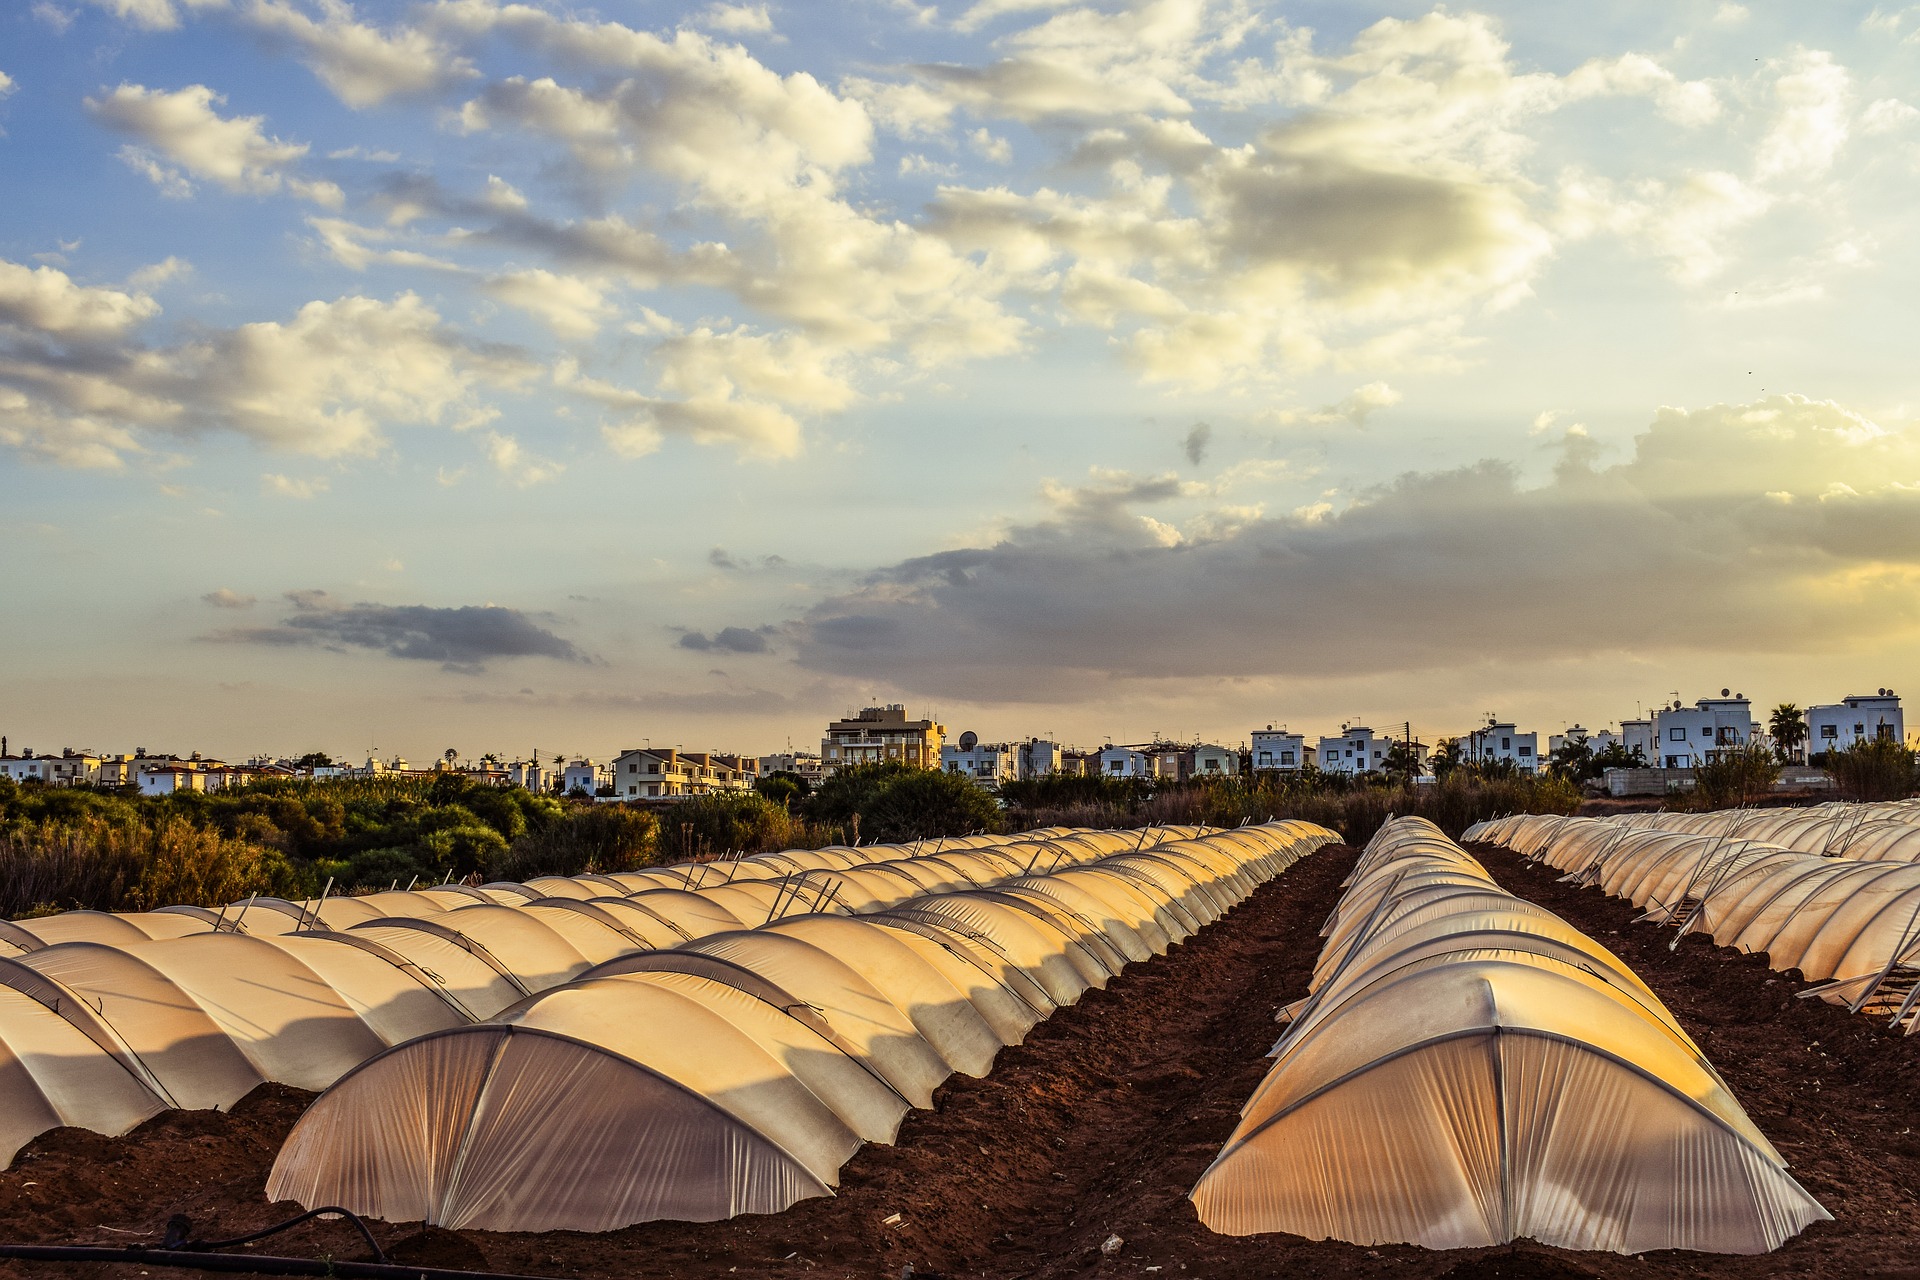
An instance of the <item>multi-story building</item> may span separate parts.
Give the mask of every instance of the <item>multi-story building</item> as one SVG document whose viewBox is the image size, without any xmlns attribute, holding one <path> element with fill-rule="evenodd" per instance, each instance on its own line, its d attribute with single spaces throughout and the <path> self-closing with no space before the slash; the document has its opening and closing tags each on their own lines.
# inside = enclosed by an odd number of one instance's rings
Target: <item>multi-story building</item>
<svg viewBox="0 0 1920 1280">
<path fill-rule="evenodd" d="M 1030 779 L 1066 771 L 1064 767 L 1066 753 L 1060 743 L 1034 738 L 1018 745 L 1017 754 L 1018 778 Z"/>
<path fill-rule="evenodd" d="M 1155 757 L 1135 747 L 1108 745 L 1103 747 L 1097 756 L 1098 764 L 1097 772 L 1102 776 L 1117 778 L 1155 778 Z"/>
<path fill-rule="evenodd" d="M 537 760 L 529 761 L 514 760 L 505 767 L 508 784 L 522 787 L 531 792 L 540 793 L 545 790 L 549 772 Z"/>
<path fill-rule="evenodd" d="M 1809 707 L 1805 714 L 1808 730 L 1807 753 L 1814 754 L 1845 748 L 1861 740 L 1882 739 L 1905 742 L 1904 718 L 1899 696 L 1890 689 L 1880 689 L 1873 695 L 1848 695 L 1840 703 Z"/>
<path fill-rule="evenodd" d="M 946 727 L 930 719 L 909 720 L 902 704 L 863 708 L 857 715 L 830 723 L 822 743 L 822 754 L 828 771 L 869 763 L 897 762 L 928 769 L 938 769 Z"/>
<path fill-rule="evenodd" d="M 1240 773 L 1241 753 L 1237 750 L 1213 744 L 1200 744 L 1191 749 L 1191 776 L 1205 777 L 1234 776 Z"/>
<path fill-rule="evenodd" d="M 1103 771 L 1102 758 L 1103 752 L 1099 750 L 1089 751 L 1082 751 L 1075 749 L 1062 749 L 1058 771 L 1064 774 L 1076 776 L 1099 776 Z"/>
<path fill-rule="evenodd" d="M 25 750 L 19 756 L 0 754 L 0 775 L 18 782 L 34 781 L 53 786 L 70 786 L 78 784 L 100 782 L 102 757 L 66 749 L 58 756 L 35 755 L 31 750 Z"/>
<path fill-rule="evenodd" d="M 1545 764 L 1551 762 L 1569 743 L 1584 743 L 1592 753 L 1599 753 L 1621 744 L 1622 736 L 1608 729 L 1592 731 L 1577 723 L 1570 726 L 1562 733 L 1549 735 Z"/>
<path fill-rule="evenodd" d="M 1387 753 L 1393 743 L 1391 739 L 1376 736 L 1371 727 L 1345 725 L 1338 737 L 1320 737 L 1314 756 L 1321 771 L 1357 774 L 1385 769 Z"/>
<path fill-rule="evenodd" d="M 744 757 L 700 752 L 684 752 L 669 748 L 643 748 L 624 751 L 612 762 L 612 782 L 616 797 L 623 800 L 683 798 L 723 791 L 750 791 L 759 770 L 748 771 L 738 767 Z"/>
<path fill-rule="evenodd" d="M 589 796 L 598 796 L 602 788 L 612 786 L 612 772 L 608 767 L 599 764 L 589 758 L 580 758 L 569 762 L 561 772 L 560 789 L 563 793 L 571 795 L 577 790 Z"/>
<path fill-rule="evenodd" d="M 1753 741 L 1757 728 L 1752 719 L 1750 701 L 1744 696 L 1723 688 L 1720 698 L 1699 698 L 1693 708 L 1687 708 L 1677 701 L 1671 706 L 1660 709 L 1653 715 L 1657 754 L 1649 758 L 1649 763 L 1671 768 L 1688 768 L 1717 759 L 1720 750 L 1743 748 Z"/>
<path fill-rule="evenodd" d="M 994 744 L 981 743 L 971 730 L 961 733 L 955 744 L 945 745 L 940 750 L 941 768 L 947 772 L 963 774 L 984 786 L 992 787 L 1019 777 L 1018 751 L 1013 745 L 1004 743 Z"/>
<path fill-rule="evenodd" d="M 1253 730 L 1251 737 L 1251 767 L 1255 772 L 1272 770 L 1286 772 L 1298 771 L 1308 760 L 1304 736 L 1269 724 L 1266 728 Z"/>
<path fill-rule="evenodd" d="M 1620 723 L 1620 739 L 1622 747 L 1630 754 L 1637 749 L 1649 766 L 1659 765 L 1660 754 L 1652 717 L 1645 718 L 1623 719 Z"/>
<path fill-rule="evenodd" d="M 1507 763 L 1522 773 L 1537 773 L 1541 766 L 1538 751 L 1538 735 L 1534 732 L 1520 733 L 1512 722 L 1502 722 L 1490 716 L 1487 724 L 1468 733 L 1460 740 L 1468 763 L 1484 764 Z"/>
<path fill-rule="evenodd" d="M 758 757 L 758 776 L 764 777 L 776 772 L 786 772 L 796 774 L 810 786 L 817 786 L 828 774 L 822 757 L 814 753 L 789 751 Z"/>
</svg>

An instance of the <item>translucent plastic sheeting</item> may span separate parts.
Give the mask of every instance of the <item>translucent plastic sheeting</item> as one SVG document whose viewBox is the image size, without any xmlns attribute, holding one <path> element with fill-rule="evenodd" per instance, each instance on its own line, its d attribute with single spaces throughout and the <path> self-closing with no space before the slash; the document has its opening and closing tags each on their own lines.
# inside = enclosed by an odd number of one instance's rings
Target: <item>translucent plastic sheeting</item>
<svg viewBox="0 0 1920 1280">
<path fill-rule="evenodd" d="M 268 1194 L 388 1216 L 496 1230 L 605 1229 L 655 1217 L 705 1218 L 779 1209 L 796 1199 L 830 1192 L 843 1162 L 862 1141 L 889 1141 L 908 1105 L 931 1106 L 933 1090 L 953 1071 L 984 1075 L 1000 1048 L 1018 1042 L 1048 1013 L 1108 979 L 1138 953 L 1159 954 L 1181 932 L 1171 899 L 1196 895 L 1213 916 L 1336 835 L 1303 823 L 1279 823 L 1199 840 L 1140 874 L 1137 836 L 1079 844 L 1057 877 L 1035 874 L 905 898 L 874 914 L 785 914 L 757 928 L 709 932 L 668 950 L 633 953 L 601 964 L 569 983 L 529 995 L 484 1023 L 398 1045 L 347 1075 L 302 1118 L 275 1165 Z M 1020 858 L 977 849 L 922 854 L 911 861 L 1022 870 Z M 576 1176 L 567 1154 L 578 1148 L 595 1177 Z M 646 1177 L 679 1179 L 675 1186 L 635 1186 Z M 601 1092 L 586 1107 L 573 1105 L 587 1087 Z M 648 1151 L 664 1143 L 698 1155 Z"/>
<path fill-rule="evenodd" d="M 1762 823 L 1743 811 L 1687 816 L 1692 832 L 1628 824 L 1617 818 L 1550 823 L 1518 818 L 1488 825 L 1483 835 L 1645 908 L 1646 918 L 1659 923 L 1679 922 L 1683 932 L 1704 932 L 1723 945 L 1766 955 L 1772 968 L 1829 984 L 1817 990 L 1828 1001 L 1892 1016 L 1911 1031 L 1918 1021 L 1910 995 L 1920 974 L 1920 867 L 1903 860 L 1867 860 L 1799 852 L 1729 833 L 1759 831 L 1796 837 L 1826 829 L 1850 814 L 1856 825 L 1875 810 L 1901 806 L 1822 806 L 1824 812 L 1790 811 L 1797 824 L 1767 812 Z"/>
<path fill-rule="evenodd" d="M 1033 860 L 1036 850 L 1067 865 L 1149 840 L 1144 833 L 1050 832 L 811 851 L 605 875 L 536 878 L 523 884 L 443 885 L 296 900 L 254 896 L 216 911 L 187 905 L 140 913 L 69 912 L 0 926 L 0 976 L 10 994 L 0 1009 L 0 1052 L 0 1163 L 9 1162 L 20 1143 L 55 1123 L 74 1123 L 114 1134 L 160 1107 L 227 1107 L 265 1079 L 318 1089 L 391 1044 L 506 1013 L 533 995 L 561 986 L 610 961 L 814 910 L 871 911 L 932 891 L 995 884 Z M 908 1026 L 909 1038 L 930 1034 L 938 1071 L 979 1068 L 999 1045 L 1026 1033 L 1046 999 L 1018 972 L 998 982 L 980 944 L 946 931 L 877 925 L 871 951 L 893 950 L 901 967 L 919 963 L 951 979 L 943 1020 Z M 904 1020 L 937 1017 L 910 1001 Z M 73 1054 L 45 1048 L 69 1043 Z"/>
<path fill-rule="evenodd" d="M 1647 988 L 1616 957 L 1550 913 L 1502 892 L 1467 854 L 1424 820 L 1402 819 L 1384 827 L 1362 856 L 1331 919 L 1309 998 L 1294 1008 L 1268 1074 L 1243 1110 L 1239 1126 L 1192 1193 L 1203 1223 L 1228 1235 L 1277 1231 L 1370 1244 L 1409 1242 L 1433 1248 L 1483 1247 L 1525 1237 L 1564 1247 L 1634 1253 L 1670 1247 L 1743 1254 L 1768 1251 L 1827 1213 L 1796 1183 L 1701 1052 Z"/>
</svg>

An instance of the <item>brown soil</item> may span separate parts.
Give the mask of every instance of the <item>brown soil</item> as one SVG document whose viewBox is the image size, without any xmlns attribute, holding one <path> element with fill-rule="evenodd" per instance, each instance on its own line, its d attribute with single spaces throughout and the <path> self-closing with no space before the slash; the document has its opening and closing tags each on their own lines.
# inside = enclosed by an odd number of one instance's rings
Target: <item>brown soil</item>
<svg viewBox="0 0 1920 1280">
<path fill-rule="evenodd" d="M 1477 850 L 1501 883 L 1558 911 L 1623 954 L 1702 1042 L 1753 1116 L 1839 1221 L 1820 1225 L 1765 1259 L 1666 1254 L 1633 1259 L 1521 1246 L 1441 1254 L 1404 1246 L 1371 1249 L 1278 1235 L 1235 1240 L 1201 1228 L 1185 1195 L 1232 1129 L 1239 1108 L 1264 1073 L 1278 1006 L 1300 997 L 1353 851 L 1337 846 L 1304 860 L 1213 928 L 1057 1015 L 1000 1058 L 987 1080 L 956 1079 L 939 1091 L 934 1111 L 912 1113 L 894 1146 L 865 1148 L 844 1170 L 841 1193 L 776 1215 L 709 1224 L 654 1223 L 602 1235 L 508 1235 L 374 1224 L 389 1253 L 417 1263 L 571 1276 L 712 1279 L 734 1275 L 901 1277 L 905 1272 L 1011 1280 L 1122 1276 L 1176 1280 L 1398 1276 L 1517 1280 L 1629 1276 L 1920 1275 L 1920 1217 L 1911 1188 L 1920 1185 L 1920 1109 L 1906 1088 L 1913 1048 L 1867 1020 L 1791 995 L 1801 985 L 1695 938 L 1670 955 L 1665 932 L 1628 924 L 1634 910 L 1595 891 L 1573 891 L 1500 851 Z M 169 1215 L 186 1212 L 206 1237 L 238 1235 L 291 1214 L 293 1206 L 264 1204 L 261 1188 L 276 1147 L 307 1101 L 297 1090 L 264 1087 L 228 1114 L 172 1113 L 119 1140 L 64 1129 L 37 1142 L 0 1180 L 0 1235 L 27 1242 L 156 1241 Z M 262 1252 L 363 1257 L 345 1224 L 309 1224 L 256 1246 Z M 0 1275 L 128 1276 L 126 1266 L 44 1266 L 7 1270 Z"/>
</svg>

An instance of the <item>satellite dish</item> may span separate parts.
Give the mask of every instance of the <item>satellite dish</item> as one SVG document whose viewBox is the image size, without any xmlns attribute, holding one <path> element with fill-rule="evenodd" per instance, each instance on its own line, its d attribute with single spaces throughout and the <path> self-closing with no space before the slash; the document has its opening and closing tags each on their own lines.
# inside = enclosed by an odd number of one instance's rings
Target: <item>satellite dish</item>
<svg viewBox="0 0 1920 1280">
<path fill-rule="evenodd" d="M 978 739 L 976 734 L 972 731 L 965 731 L 960 736 L 958 742 L 959 748 L 964 751 L 970 751 L 977 745 Z"/>
</svg>

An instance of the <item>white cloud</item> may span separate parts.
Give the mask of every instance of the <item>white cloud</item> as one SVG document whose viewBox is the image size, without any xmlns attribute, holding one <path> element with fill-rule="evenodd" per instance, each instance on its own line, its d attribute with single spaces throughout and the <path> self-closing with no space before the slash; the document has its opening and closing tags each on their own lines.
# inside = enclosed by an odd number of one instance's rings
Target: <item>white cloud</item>
<svg viewBox="0 0 1920 1280">
<path fill-rule="evenodd" d="M 57 34 L 63 34 L 73 25 L 74 13 L 48 0 L 36 0 L 31 11 L 34 17 Z"/>
<path fill-rule="evenodd" d="M 556 370 L 556 384 L 614 411 L 617 416 L 604 430 L 609 445 L 624 456 L 637 457 L 656 452 L 667 435 L 685 436 L 700 444 L 725 445 L 748 457 L 789 457 L 799 451 L 804 431 L 796 413 L 836 412 L 850 405 L 858 394 L 840 366 L 844 361 L 831 348 L 796 334 L 759 334 L 742 329 L 720 330 L 701 328 L 664 337 L 650 355 L 656 370 L 656 390 L 648 394 L 584 375 L 569 361 Z"/>
<path fill-rule="evenodd" d="M 177 165 L 196 178 L 214 181 L 229 191 L 268 195 L 285 188 L 325 206 L 338 208 L 343 194 L 332 183 L 303 180 L 290 170 L 308 153 L 307 145 L 287 142 L 264 134 L 264 116 L 222 117 L 213 107 L 226 99 L 204 85 L 193 85 L 171 93 L 125 82 L 106 95 L 85 99 L 88 112 L 98 121 L 141 144 L 122 151 L 123 159 L 155 181 L 166 194 L 187 194 L 192 189 L 179 172 L 165 168 L 156 156 Z"/>
<path fill-rule="evenodd" d="M 592 280 L 536 269 L 528 269 L 492 278 L 483 283 L 483 290 L 499 301 L 527 312 L 543 322 L 559 337 L 571 340 L 591 339 L 618 311 L 608 300 L 601 285 Z"/>
<path fill-rule="evenodd" d="M 0 71 L 0 99 L 9 95 L 16 89 L 16 83 L 13 78 L 3 71 Z"/>
<path fill-rule="evenodd" d="M 393 97 L 429 93 L 477 75 L 471 61 L 420 28 L 402 26 L 384 30 L 355 20 L 353 9 L 343 0 L 320 0 L 317 20 L 288 0 L 241 0 L 243 19 L 257 29 L 292 44 L 315 74 L 347 105 L 357 108 L 371 107 Z"/>
<path fill-rule="evenodd" d="M 1756 175 L 1763 180 L 1783 177 L 1798 181 L 1819 176 L 1829 168 L 1848 139 L 1851 97 L 1851 75 L 1825 51 L 1807 51 L 1796 55 L 1775 82 L 1774 90 L 1779 112 L 1756 154 Z"/>
<path fill-rule="evenodd" d="M 323 477 L 315 477 L 295 479 L 282 474 L 270 473 L 262 476 L 263 489 L 268 493 L 297 500 L 308 500 L 329 490 L 329 481 Z"/>
<path fill-rule="evenodd" d="M 144 291 L 158 287 L 166 283 L 191 276 L 194 270 L 192 264 L 176 256 L 170 255 L 161 261 L 138 269 L 129 276 L 129 283 L 136 288 Z"/>
<path fill-rule="evenodd" d="M 60 271 L 0 262 L 0 443 L 67 465 L 112 466 L 155 440 L 227 430 L 271 447 L 323 457 L 377 450 L 389 425 L 469 426 L 492 415 L 478 395 L 485 386 L 509 386 L 530 376 L 532 370 L 509 352 L 477 347 L 447 328 L 436 313 L 413 293 L 385 302 L 360 296 L 307 303 L 289 322 L 261 322 L 206 332 L 173 346 L 146 346 L 131 331 L 159 309 L 147 296 L 78 285 Z"/>
<path fill-rule="evenodd" d="M 719 2 L 711 4 L 695 19 L 697 24 L 712 30 L 736 35 L 767 34 L 773 31 L 774 26 L 767 4 L 740 4 Z"/>
<path fill-rule="evenodd" d="M 84 340 L 116 337 L 159 312 L 159 305 L 142 293 L 128 293 L 116 289 L 79 285 L 63 272 L 49 266 L 30 268 L 0 259 L 0 327 L 28 331 L 59 340 Z"/>
<path fill-rule="evenodd" d="M 1371 416 L 1378 411 L 1395 406 L 1402 401 L 1404 395 L 1383 381 L 1375 381 L 1360 386 L 1339 401 L 1311 411 L 1283 410 L 1272 415 L 1273 420 L 1282 425 L 1301 423 L 1325 424 L 1345 422 L 1357 427 L 1366 427 Z M 1536 423 L 1536 429 L 1544 424 Z"/>
<path fill-rule="evenodd" d="M 135 26 L 150 30 L 172 30 L 180 25 L 180 10 L 210 9 L 224 6 L 228 0 L 91 0 L 95 5 L 115 14 L 123 20 Z"/>
<path fill-rule="evenodd" d="M 497 472 L 516 486 L 523 488 L 550 481 L 558 477 L 565 469 L 563 464 L 533 456 L 526 451 L 514 437 L 496 432 L 487 432 L 484 443 L 484 451 Z"/>
<path fill-rule="evenodd" d="M 1887 98 L 1874 101 L 1861 115 L 1861 132 L 1871 135 L 1889 133 L 1905 127 L 1920 115 L 1920 110 L 1899 99 Z"/>
<path fill-rule="evenodd" d="M 1006 164 L 1011 163 L 1013 156 L 1011 145 L 1006 139 L 995 135 L 985 127 L 974 130 L 968 137 L 969 145 L 975 153 L 997 164 Z"/>
<path fill-rule="evenodd" d="M 1724 28 L 1742 26 L 1750 18 L 1750 13 L 1746 6 L 1727 0 L 1723 0 L 1716 10 L 1711 20 L 1713 25 Z"/>
</svg>

